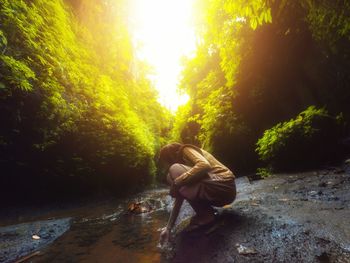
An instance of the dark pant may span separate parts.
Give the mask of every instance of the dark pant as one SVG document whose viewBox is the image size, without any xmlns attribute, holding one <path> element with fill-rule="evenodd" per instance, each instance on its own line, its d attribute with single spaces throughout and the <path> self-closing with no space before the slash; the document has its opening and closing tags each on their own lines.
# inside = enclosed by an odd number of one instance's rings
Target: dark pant
<svg viewBox="0 0 350 263">
<path fill-rule="evenodd" d="M 197 181 L 183 186 L 176 190 L 175 196 L 179 195 L 188 201 L 192 207 L 199 216 L 205 213 L 212 213 L 213 211 L 212 206 L 223 206 L 229 204 L 233 202 L 236 196 L 236 188 L 234 179 L 213 180 L 207 175 Z M 176 163 L 171 166 L 167 178 L 168 182 L 172 185 L 174 180 L 178 177 L 185 172 L 191 167 Z"/>
</svg>

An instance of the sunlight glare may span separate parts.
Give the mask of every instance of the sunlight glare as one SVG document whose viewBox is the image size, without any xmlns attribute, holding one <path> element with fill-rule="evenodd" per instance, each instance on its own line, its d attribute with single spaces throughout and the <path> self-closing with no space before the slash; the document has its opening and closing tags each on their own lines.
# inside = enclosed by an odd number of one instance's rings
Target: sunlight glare
<svg viewBox="0 0 350 263">
<path fill-rule="evenodd" d="M 195 36 L 193 27 L 191 22 L 193 1 L 187 0 L 132 0 L 130 15 L 130 24 L 134 45 L 137 49 L 136 54 L 138 58 L 147 62 L 154 68 L 154 74 L 150 77 L 159 93 L 159 102 L 173 112 L 181 105 L 187 102 L 189 98 L 187 94 L 180 94 L 177 90 L 178 80 L 181 69 L 180 60 L 182 56 L 191 56 L 195 49 Z"/>
</svg>

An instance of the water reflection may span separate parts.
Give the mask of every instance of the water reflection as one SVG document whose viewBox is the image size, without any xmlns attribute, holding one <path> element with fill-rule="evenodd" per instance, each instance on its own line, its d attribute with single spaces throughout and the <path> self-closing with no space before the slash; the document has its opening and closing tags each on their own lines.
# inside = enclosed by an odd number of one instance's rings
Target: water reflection
<svg viewBox="0 0 350 263">
<path fill-rule="evenodd" d="M 127 204 L 127 200 L 118 208 L 117 204 L 114 212 L 109 209 L 107 214 L 106 211 L 99 211 L 100 217 L 81 218 L 77 217 L 73 223 L 70 231 L 65 234 L 43 252 L 42 256 L 35 258 L 32 262 L 131 262 L 160 262 L 164 261 L 161 251 L 157 246 L 159 239 L 159 228 L 167 224 L 168 212 L 166 208 L 169 201 L 166 196 L 166 192 L 158 193 L 153 194 L 158 198 L 161 198 L 163 206 L 150 213 L 135 214 L 126 212 Z"/>
</svg>

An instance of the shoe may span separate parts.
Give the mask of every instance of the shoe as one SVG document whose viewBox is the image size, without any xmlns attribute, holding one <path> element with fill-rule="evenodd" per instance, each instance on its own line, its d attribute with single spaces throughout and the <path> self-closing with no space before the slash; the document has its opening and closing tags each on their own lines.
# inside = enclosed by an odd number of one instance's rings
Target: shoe
<svg viewBox="0 0 350 263">
<path fill-rule="evenodd" d="M 208 223 L 202 224 L 198 222 L 194 222 L 196 221 L 195 219 L 191 219 L 191 221 L 188 226 L 185 227 L 182 232 L 186 233 L 191 232 L 197 231 L 204 230 L 213 226 L 216 222 L 217 218 L 215 216 L 214 219 Z"/>
</svg>

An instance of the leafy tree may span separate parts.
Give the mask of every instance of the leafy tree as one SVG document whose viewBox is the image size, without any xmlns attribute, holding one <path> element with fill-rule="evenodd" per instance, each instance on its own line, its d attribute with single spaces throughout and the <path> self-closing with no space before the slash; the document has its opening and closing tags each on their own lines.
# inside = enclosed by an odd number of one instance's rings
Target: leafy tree
<svg viewBox="0 0 350 263">
<path fill-rule="evenodd" d="M 164 132 L 168 125 L 169 113 L 158 104 L 156 92 L 147 78 L 147 67 L 135 58 L 124 12 L 126 1 L 83 1 L 5 0 L 0 2 L 0 108 L 2 112 L 0 135 L 0 163 L 2 172 L 0 177 L 3 193 L 14 190 L 28 192 L 31 186 L 35 186 L 39 195 L 47 189 L 54 194 L 62 191 L 71 193 L 108 187 L 118 193 L 144 184 L 151 181 L 155 173 L 154 155 L 164 140 Z"/>
<path fill-rule="evenodd" d="M 293 169 L 311 167 L 317 164 L 331 160 L 340 153 L 339 139 L 342 134 L 342 127 L 343 125 L 341 116 L 335 117 L 330 116 L 325 109 L 318 109 L 313 106 L 309 106 L 306 110 L 302 112 L 295 118 L 285 122 L 279 123 L 270 129 L 266 130 L 263 136 L 258 140 L 256 150 L 261 159 L 269 163 L 271 167 L 278 169 Z"/>
<path fill-rule="evenodd" d="M 345 120 L 349 120 L 349 59 L 349 4 L 342 1 L 321 0 L 317 1 L 277 1 L 273 0 L 259 1 L 235 1 L 217 0 L 215 1 L 198 1 L 198 46 L 196 55 L 185 62 L 181 87 L 189 93 L 191 98 L 188 114 L 185 118 L 186 122 L 195 121 L 199 127 L 196 134 L 185 131 L 189 129 L 184 122 L 181 129 L 178 133 L 191 134 L 193 142 L 198 140 L 201 145 L 212 151 L 237 172 L 253 172 L 259 164 L 258 156 L 254 151 L 256 142 L 266 130 L 295 116 L 310 105 L 327 109 L 332 117 L 342 111 Z M 177 118 L 183 118 L 180 114 Z"/>
</svg>

